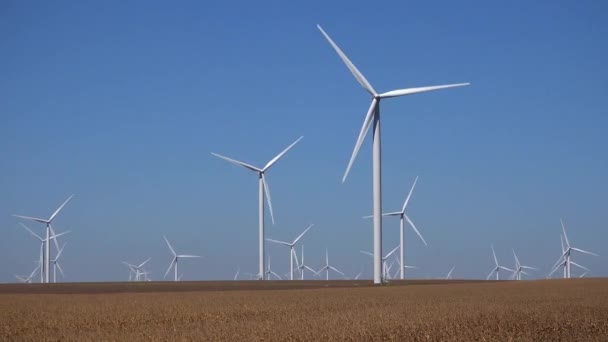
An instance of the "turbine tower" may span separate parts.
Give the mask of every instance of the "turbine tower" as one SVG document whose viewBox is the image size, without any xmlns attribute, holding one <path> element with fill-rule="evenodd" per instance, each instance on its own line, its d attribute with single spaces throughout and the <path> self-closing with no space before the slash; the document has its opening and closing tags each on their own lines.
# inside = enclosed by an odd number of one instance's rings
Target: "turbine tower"
<svg viewBox="0 0 608 342">
<path fill-rule="evenodd" d="M 297 260 L 297 257 L 294 248 L 297 243 L 314 224 L 311 224 L 292 242 L 291 243 L 278 240 L 270 239 L 265 239 L 268 241 L 280 244 L 289 247 L 290 251 L 290 280 L 294 280 L 294 264 L 293 266 L 294 256 Z"/>
<path fill-rule="evenodd" d="M 401 211 L 386 213 L 383 214 L 383 216 L 396 216 L 400 218 L 400 265 L 405 265 L 404 246 L 404 219 L 408 221 L 409 224 L 419 237 L 426 246 L 428 246 L 426 242 L 414 224 L 412 220 L 408 217 L 406 213 L 406 209 L 415 187 L 418 179 L 417 176 L 406 198 Z M 400 267 L 400 279 L 404 279 L 404 272 L 406 267 Z M 374 216 L 370 215 L 363 218 L 371 218 Z"/>
<path fill-rule="evenodd" d="M 374 231 L 373 245 L 374 253 L 374 283 L 379 285 L 382 281 L 381 272 L 382 236 L 382 216 L 381 171 L 381 148 L 380 125 L 380 101 L 384 99 L 449 88 L 464 86 L 470 83 L 466 83 L 421 87 L 395 90 L 383 93 L 377 93 L 376 91 L 367 80 L 330 37 L 318 24 L 318 28 L 360 84 L 372 97 L 372 101 L 365 118 L 352 154 L 344 175 L 342 181 L 345 181 L 367 133 L 373 122 L 373 209 Z"/>
<path fill-rule="evenodd" d="M 198 258 L 201 256 L 193 255 L 177 255 L 175 251 L 172 247 L 169 242 L 165 236 L 163 236 L 163 237 L 172 253 L 174 257 L 173 258 L 163 278 L 164 279 L 167 275 L 173 266 L 174 266 L 174 281 L 179 281 L 181 278 L 181 276 L 179 277 L 180 279 L 178 279 L 178 260 L 181 258 Z M 142 266 L 144 265 L 139 265 Z"/>
<path fill-rule="evenodd" d="M 268 207 L 272 222 L 274 225 L 274 219 L 269 188 L 265 175 L 266 172 L 289 150 L 303 138 L 303 135 L 284 150 L 268 162 L 262 169 L 243 162 L 217 154 L 212 152 L 211 154 L 234 164 L 241 166 L 258 174 L 259 192 L 259 271 L 260 279 L 265 280 L 264 263 L 265 256 L 264 249 L 264 197 L 266 197 Z"/>
<path fill-rule="evenodd" d="M 24 219 L 31 220 L 37 222 L 42 223 L 46 225 L 46 232 L 44 260 L 43 270 L 45 283 L 49 283 L 50 279 L 50 274 L 49 270 L 50 266 L 50 247 L 48 243 L 51 235 L 55 235 L 52 228 L 51 224 L 53 220 L 63 208 L 71 199 L 75 195 L 71 195 L 50 217 L 49 219 L 42 219 L 38 218 L 19 215 L 13 215 L 13 216 Z M 55 244 L 58 251 L 59 249 L 59 245 L 56 239 Z"/>
</svg>

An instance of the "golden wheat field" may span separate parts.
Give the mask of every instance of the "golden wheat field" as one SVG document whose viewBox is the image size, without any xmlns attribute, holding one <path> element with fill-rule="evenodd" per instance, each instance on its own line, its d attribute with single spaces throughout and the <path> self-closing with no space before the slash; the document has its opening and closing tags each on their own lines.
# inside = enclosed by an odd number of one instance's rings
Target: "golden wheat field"
<svg viewBox="0 0 608 342">
<path fill-rule="evenodd" d="M 572 279 L 511 282 L 407 281 L 376 287 L 369 282 L 356 281 L 252 282 L 119 283 L 97 284 L 48 284 L 0 285 L 0 340 L 5 341 L 403 341 L 608 341 L 608 279 Z"/>
</svg>

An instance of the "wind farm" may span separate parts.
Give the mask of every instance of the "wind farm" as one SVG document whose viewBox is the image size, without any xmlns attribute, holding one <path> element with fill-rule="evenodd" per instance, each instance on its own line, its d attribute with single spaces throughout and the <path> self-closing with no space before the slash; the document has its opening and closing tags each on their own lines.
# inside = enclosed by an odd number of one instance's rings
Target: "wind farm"
<svg viewBox="0 0 608 342">
<path fill-rule="evenodd" d="M 374 11 L 352 4 L 353 18 L 346 19 L 328 4 L 311 11 L 309 3 L 255 8 L 250 4 L 217 9 L 217 16 L 181 8 L 152 10 L 137 16 L 115 12 L 115 26 L 100 24 L 89 13 L 47 9 L 43 19 L 17 4 L 7 9 L 8 54 L 0 68 L 4 70 L 2 111 L 6 114 L 0 137 L 6 167 L 0 169 L 0 225 L 4 226 L 0 256 L 0 340 L 16 340 L 405 341 L 603 341 L 608 334 L 608 276 L 602 202 L 606 192 L 606 121 L 598 102 L 604 71 L 596 60 L 608 54 L 588 41 L 602 37 L 574 24 L 565 31 L 562 16 L 543 26 L 552 29 L 539 36 L 535 20 L 507 31 L 507 25 L 529 15 L 525 10 L 511 13 L 513 20 L 480 22 L 477 16 L 463 17 L 453 3 L 442 18 L 412 15 L 400 4 Z"/>
</svg>

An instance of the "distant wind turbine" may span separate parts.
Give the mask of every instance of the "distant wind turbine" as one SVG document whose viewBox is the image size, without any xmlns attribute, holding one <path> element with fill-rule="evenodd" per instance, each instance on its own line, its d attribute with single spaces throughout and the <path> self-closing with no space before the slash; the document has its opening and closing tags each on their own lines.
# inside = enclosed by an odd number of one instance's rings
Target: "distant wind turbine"
<svg viewBox="0 0 608 342">
<path fill-rule="evenodd" d="M 42 223 L 46 225 L 46 237 L 45 241 L 49 242 L 51 235 L 55 235 L 52 228 L 51 224 L 54 219 L 63 208 L 71 199 L 75 195 L 71 195 L 50 217 L 49 219 L 42 219 L 33 217 L 18 215 L 13 215 L 13 216 L 24 219 L 31 220 L 37 222 Z M 44 273 L 44 282 L 49 284 L 50 280 L 50 271 L 49 273 L 50 265 L 50 247 L 48 243 L 45 244 L 44 263 L 42 269 Z M 55 244 L 58 251 L 59 249 L 59 245 L 56 239 Z"/>
<path fill-rule="evenodd" d="M 198 258 L 201 256 L 193 255 L 178 255 L 172 247 L 171 245 L 165 236 L 163 236 L 163 237 L 172 253 L 174 257 L 173 258 L 163 278 L 163 279 L 166 278 L 167 274 L 168 274 L 172 267 L 174 267 L 174 281 L 179 281 L 178 276 L 178 263 L 179 259 L 184 258 Z"/>
<path fill-rule="evenodd" d="M 286 242 L 278 240 L 270 239 L 267 238 L 266 240 L 272 242 L 283 245 L 289 247 L 290 251 L 290 280 L 294 280 L 294 264 L 293 266 L 294 257 L 297 258 L 294 248 L 297 243 L 306 233 L 314 224 L 310 224 L 293 242 Z"/>
<path fill-rule="evenodd" d="M 491 245 L 492 252 L 495 263 L 495 267 L 492 270 L 488 275 L 486 279 L 487 280 L 489 280 L 491 276 L 495 273 L 496 277 L 496 280 L 499 280 L 499 272 L 501 269 L 510 272 L 514 272 L 514 270 L 508 268 L 503 266 L 500 266 L 497 259 L 493 245 Z"/>
<path fill-rule="evenodd" d="M 563 235 L 563 240 L 565 244 L 564 252 L 553 267 L 551 274 L 555 271 L 556 268 L 563 264 L 565 268 L 565 278 L 571 278 L 571 265 L 575 265 L 588 271 L 588 270 L 577 264 L 571 261 L 571 255 L 573 251 L 591 255 L 598 256 L 597 254 L 577 248 L 571 246 L 568 239 L 565 229 L 565 224 L 564 226 L 563 220 L 560 219 Z"/>
<path fill-rule="evenodd" d="M 274 218 L 269 188 L 265 173 L 289 150 L 303 138 L 303 135 L 284 150 L 268 162 L 262 169 L 243 162 L 211 152 L 211 154 L 234 164 L 241 166 L 258 174 L 259 192 L 259 269 L 260 279 L 264 280 L 264 260 L 265 256 L 264 247 L 264 197 L 266 197 L 268 207 L 272 222 L 274 225 Z"/>
<path fill-rule="evenodd" d="M 400 265 L 405 265 L 404 246 L 404 219 L 407 220 L 410 225 L 425 245 L 428 246 L 425 240 L 414 224 L 412 220 L 408 217 L 406 213 L 406 209 L 415 187 L 418 179 L 417 176 L 405 200 L 401 211 L 385 213 L 381 216 L 396 216 L 400 218 Z M 406 267 L 400 267 L 400 279 L 404 279 L 404 272 Z M 373 214 L 369 216 L 365 216 L 364 218 L 372 218 Z"/>
<path fill-rule="evenodd" d="M 372 101 L 365 118 L 349 162 L 342 180 L 345 181 L 367 133 L 370 127 L 373 123 L 373 192 L 373 200 L 374 234 L 373 242 L 374 264 L 374 283 L 379 285 L 382 281 L 381 272 L 382 234 L 382 205 L 381 182 L 381 148 L 380 125 L 380 101 L 387 98 L 396 97 L 437 90 L 469 85 L 469 83 L 454 84 L 413 88 L 395 90 L 383 93 L 378 93 L 361 73 L 324 30 L 317 24 L 318 28 L 360 84 L 372 97 Z"/>
<path fill-rule="evenodd" d="M 317 273 L 317 272 L 306 264 L 305 265 L 304 256 L 304 247 L 302 244 L 301 249 L 301 261 L 298 266 L 298 271 L 299 271 L 301 276 L 301 280 L 304 280 L 304 271 L 307 270 L 315 274 Z"/>
<path fill-rule="evenodd" d="M 329 270 L 331 270 L 342 275 L 344 278 L 344 273 L 340 271 L 336 268 L 330 265 L 328 259 L 328 251 L 326 247 L 326 263 L 320 270 L 316 272 L 317 275 L 321 273 L 322 271 L 326 271 L 326 280 L 329 280 Z"/>
<path fill-rule="evenodd" d="M 515 260 L 515 268 L 512 276 L 512 280 L 521 280 L 521 275 L 523 274 L 527 275 L 529 274 L 524 271 L 525 269 L 530 270 L 537 270 L 536 268 L 528 266 L 521 265 L 521 264 L 514 250 L 513 251 L 512 249 Z"/>
</svg>

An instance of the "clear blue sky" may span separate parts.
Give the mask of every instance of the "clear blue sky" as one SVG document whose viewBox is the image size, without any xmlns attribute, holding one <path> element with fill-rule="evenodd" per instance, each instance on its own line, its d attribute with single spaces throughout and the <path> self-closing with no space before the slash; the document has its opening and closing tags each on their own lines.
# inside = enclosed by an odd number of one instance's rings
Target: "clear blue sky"
<svg viewBox="0 0 608 342">
<path fill-rule="evenodd" d="M 13 274 L 29 274 L 37 257 L 38 243 L 21 228 L 12 213 L 46 217 L 70 194 L 77 194 L 56 220 L 56 230 L 71 230 L 62 262 L 69 281 L 120 280 L 129 274 L 120 261 L 140 262 L 149 256 L 153 279 L 161 277 L 172 258 L 161 237 L 165 233 L 179 251 L 205 256 L 182 264 L 184 279 L 230 279 L 239 264 L 243 273 L 257 271 L 257 182 L 255 174 L 210 156 L 212 150 L 260 166 L 302 134 L 306 137 L 268 173 L 277 225 L 267 225 L 267 238 L 292 239 L 311 222 L 317 224 L 304 239 L 307 263 L 320 268 L 327 245 L 331 263 L 352 276 L 362 268 L 371 277 L 371 259 L 358 251 L 371 250 L 372 222 L 360 219 L 371 212 L 371 144 L 368 138 L 345 185 L 340 182 L 370 100 L 314 25 L 321 24 L 378 90 L 470 81 L 470 87 L 383 101 L 383 177 L 385 210 L 399 209 L 415 175 L 421 176 L 410 205 L 410 215 L 430 244 L 426 249 L 409 228 L 406 232 L 406 262 L 420 267 L 411 277 L 441 277 L 455 264 L 454 277 L 484 278 L 492 267 L 490 244 L 494 243 L 502 264 L 513 266 L 512 247 L 523 263 L 543 269 L 536 276 L 544 276 L 559 254 L 559 217 L 564 217 L 572 245 L 598 253 L 601 257 L 575 256 L 597 276 L 607 276 L 608 239 L 606 213 L 608 161 L 607 68 L 608 4 L 599 1 L 487 2 L 403 2 L 331 4 L 325 1 L 289 2 L 186 2 L 117 1 L 39 2 L 3 1 L 0 5 L 0 230 L 0 281 L 14 281 Z M 288 251 L 280 246 L 267 246 L 274 267 L 283 274 L 288 269 Z M 398 244 L 398 221 L 386 220 L 384 231 L 385 252 Z M 29 224 L 41 233 L 42 226 Z"/>
</svg>

